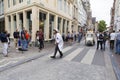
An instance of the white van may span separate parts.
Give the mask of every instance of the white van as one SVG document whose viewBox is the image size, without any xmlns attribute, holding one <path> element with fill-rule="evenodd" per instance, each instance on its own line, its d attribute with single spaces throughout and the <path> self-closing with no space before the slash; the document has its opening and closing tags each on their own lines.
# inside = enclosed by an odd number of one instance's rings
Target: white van
<svg viewBox="0 0 120 80">
<path fill-rule="evenodd" d="M 91 46 L 95 45 L 95 34 L 91 32 L 87 32 L 85 36 L 85 45 L 93 45 Z"/>
</svg>

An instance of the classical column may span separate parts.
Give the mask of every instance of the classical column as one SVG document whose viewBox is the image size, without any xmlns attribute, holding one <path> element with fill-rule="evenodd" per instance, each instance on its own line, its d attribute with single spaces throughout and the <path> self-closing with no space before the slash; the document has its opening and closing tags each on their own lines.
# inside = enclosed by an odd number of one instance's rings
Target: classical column
<svg viewBox="0 0 120 80">
<path fill-rule="evenodd" d="M 6 14 L 5 19 L 5 30 L 9 31 L 7 32 L 10 33 L 9 27 L 9 23 L 8 20 L 9 22 L 8 17 Z"/>
<path fill-rule="evenodd" d="M 27 18 L 26 11 L 23 11 L 23 28 L 24 26 L 25 30 L 28 30 L 27 23 L 26 25 L 27 21 Z"/>
<path fill-rule="evenodd" d="M 58 28 L 58 15 L 55 15 L 54 20 L 54 28 Z"/>
<path fill-rule="evenodd" d="M 14 28 L 13 16 L 14 15 L 10 15 L 11 19 L 11 33 L 10 34 L 12 39 L 13 37 L 13 32 L 15 31 Z"/>
<path fill-rule="evenodd" d="M 45 31 L 45 39 L 48 40 L 49 38 L 49 15 L 50 15 L 48 11 L 46 18 L 46 22 Z"/>
<path fill-rule="evenodd" d="M 17 24 L 17 28 L 20 32 L 20 18 L 19 13 L 16 13 L 16 20 Z"/>
<path fill-rule="evenodd" d="M 16 0 L 16 4 L 19 4 L 19 0 Z"/>
<path fill-rule="evenodd" d="M 35 42 L 35 39 L 36 31 L 39 30 L 39 9 L 35 6 L 33 7 L 32 8 L 32 35 L 31 33 L 32 37 L 32 42 Z"/>
<path fill-rule="evenodd" d="M 72 27 L 71 29 L 72 25 L 72 21 L 69 21 L 68 27 L 68 31 L 71 32 L 72 32 Z"/>
</svg>

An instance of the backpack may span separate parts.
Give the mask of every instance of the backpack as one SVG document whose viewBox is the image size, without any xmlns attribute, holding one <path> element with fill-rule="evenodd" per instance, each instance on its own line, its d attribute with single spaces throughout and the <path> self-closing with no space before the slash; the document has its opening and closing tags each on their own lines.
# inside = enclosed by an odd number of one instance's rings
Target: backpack
<svg viewBox="0 0 120 80">
<path fill-rule="evenodd" d="M 101 34 L 99 36 L 100 41 L 101 40 L 105 37 Z"/>
<path fill-rule="evenodd" d="M 0 36 L 1 42 L 8 42 L 7 37 L 7 35 L 3 33 L 2 32 Z"/>
</svg>

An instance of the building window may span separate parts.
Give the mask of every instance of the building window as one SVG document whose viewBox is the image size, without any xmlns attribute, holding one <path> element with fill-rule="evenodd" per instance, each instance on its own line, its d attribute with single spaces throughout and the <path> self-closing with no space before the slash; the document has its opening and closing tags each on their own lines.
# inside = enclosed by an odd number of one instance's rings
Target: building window
<svg viewBox="0 0 120 80">
<path fill-rule="evenodd" d="M 16 5 L 16 0 L 13 0 L 13 5 Z"/>
<path fill-rule="evenodd" d="M 24 0 L 19 0 L 19 3 L 22 3 L 23 1 Z"/>
<path fill-rule="evenodd" d="M 70 16 L 70 4 L 68 4 L 68 13 Z"/>
<path fill-rule="evenodd" d="M 2 0 L 2 4 L 1 2 L 2 8 L 1 7 L 2 10 L 2 15 L 4 12 L 4 4 L 3 0 Z"/>
<path fill-rule="evenodd" d="M 66 0 L 64 0 L 64 12 L 66 12 L 67 3 Z"/>
<path fill-rule="evenodd" d="M 8 0 L 8 9 L 10 6 L 10 0 Z"/>
<path fill-rule="evenodd" d="M 58 0 L 58 10 L 62 10 L 62 0 Z"/>
</svg>

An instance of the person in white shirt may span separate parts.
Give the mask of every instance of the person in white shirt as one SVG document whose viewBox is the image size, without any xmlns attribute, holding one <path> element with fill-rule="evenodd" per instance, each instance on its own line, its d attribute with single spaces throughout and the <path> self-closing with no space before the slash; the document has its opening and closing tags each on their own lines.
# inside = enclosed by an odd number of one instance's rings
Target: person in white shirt
<svg viewBox="0 0 120 80">
<path fill-rule="evenodd" d="M 60 54 L 60 58 L 64 57 L 63 56 L 62 50 L 63 48 L 63 46 L 64 42 L 63 44 L 63 39 L 59 32 L 58 33 L 58 29 L 54 29 L 55 39 L 55 46 L 56 44 L 54 55 L 50 57 L 52 58 L 55 58 L 58 50 Z"/>
<path fill-rule="evenodd" d="M 116 34 L 114 30 L 113 31 L 110 35 L 110 49 L 114 50 L 112 49 L 114 49 L 114 44 L 116 36 Z"/>
</svg>

